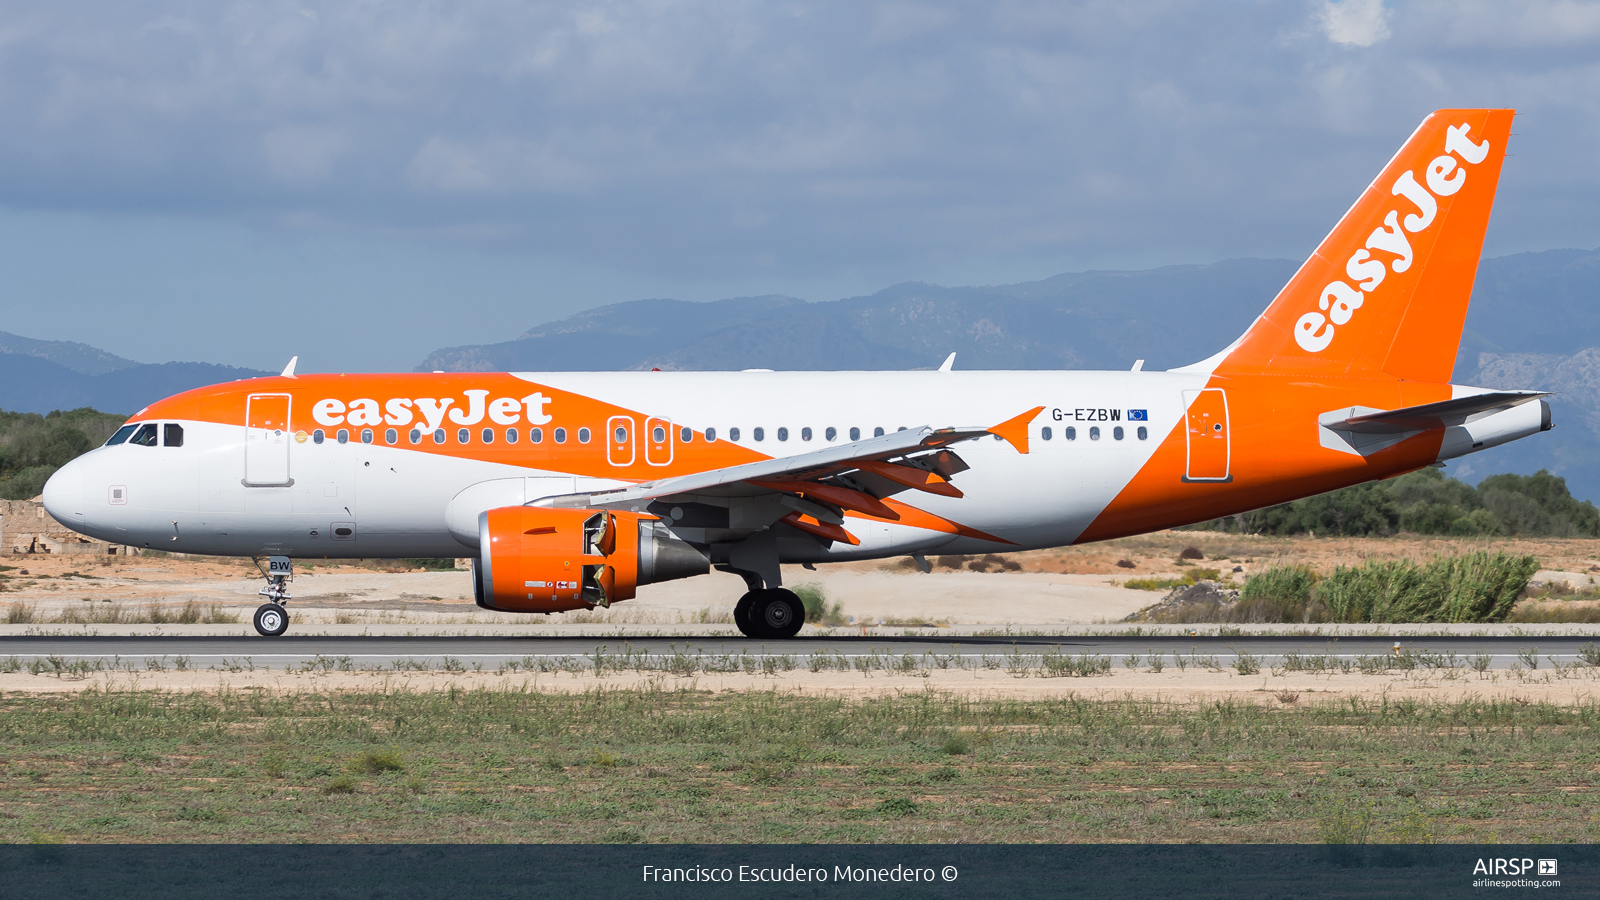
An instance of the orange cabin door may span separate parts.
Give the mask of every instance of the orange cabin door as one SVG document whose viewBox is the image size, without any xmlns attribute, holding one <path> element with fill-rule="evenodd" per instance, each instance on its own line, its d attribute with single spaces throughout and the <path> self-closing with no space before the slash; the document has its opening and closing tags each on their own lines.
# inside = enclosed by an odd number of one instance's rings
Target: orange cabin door
<svg viewBox="0 0 1600 900">
<path fill-rule="evenodd" d="M 285 394 L 249 395 L 247 403 L 245 466 L 245 483 L 254 486 L 278 486 L 290 484 L 289 464 L 291 396 Z"/>
<path fill-rule="evenodd" d="M 1230 438 L 1226 395 L 1223 389 L 1212 388 L 1196 391 L 1185 391 L 1186 411 L 1187 463 L 1185 481 L 1230 481 Z"/>
<path fill-rule="evenodd" d="M 626 416 L 613 416 L 607 422 L 607 461 L 614 466 L 628 466 L 633 464 L 635 455 L 634 419 Z"/>
<path fill-rule="evenodd" d="M 646 421 L 645 445 L 646 449 L 646 460 L 650 465 L 659 466 L 669 465 L 673 458 L 673 426 L 668 420 L 657 418 L 651 418 Z"/>
</svg>

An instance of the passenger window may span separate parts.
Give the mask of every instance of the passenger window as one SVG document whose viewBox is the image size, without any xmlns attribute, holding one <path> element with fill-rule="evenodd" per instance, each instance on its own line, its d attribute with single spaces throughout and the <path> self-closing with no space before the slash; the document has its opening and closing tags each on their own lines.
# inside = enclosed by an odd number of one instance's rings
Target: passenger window
<svg viewBox="0 0 1600 900">
<path fill-rule="evenodd" d="M 581 427 L 578 431 L 578 439 L 580 443 L 587 444 L 591 438 L 591 433 L 588 427 Z"/>
<path fill-rule="evenodd" d="M 325 432 L 321 429 L 315 429 L 312 434 L 312 440 L 314 444 L 319 445 L 323 443 L 325 439 Z"/>
<path fill-rule="evenodd" d="M 1123 426 L 1116 426 L 1113 430 L 1113 436 L 1115 440 L 1120 441 L 1124 439 L 1125 433 Z"/>
<path fill-rule="evenodd" d="M 1052 429 L 1048 426 L 1043 426 L 1040 431 L 1040 436 L 1041 440 L 1048 441 L 1052 439 L 1053 435 Z"/>
<path fill-rule="evenodd" d="M 780 441 L 787 441 L 789 435 L 787 427 L 779 427 L 777 430 L 777 439 Z"/>
<path fill-rule="evenodd" d="M 168 423 L 163 426 L 163 445 L 167 447 L 179 447 L 183 446 L 184 434 L 184 429 L 180 424 L 172 423 Z"/>
<path fill-rule="evenodd" d="M 385 431 L 385 439 L 387 444 L 392 445 L 396 443 L 398 439 L 398 434 L 396 429 L 390 428 Z"/>
<path fill-rule="evenodd" d="M 705 438 L 708 443 L 717 441 L 717 433 L 715 427 L 708 427 L 705 431 Z"/>
<path fill-rule="evenodd" d="M 1139 426 L 1136 433 L 1139 440 L 1146 440 L 1148 437 L 1148 429 L 1144 426 Z"/>
<path fill-rule="evenodd" d="M 813 434 L 811 427 L 803 427 L 801 430 L 801 440 L 808 442 L 812 440 Z"/>
<path fill-rule="evenodd" d="M 494 442 L 495 434 L 493 428 L 483 428 L 481 432 L 481 439 L 483 443 L 490 444 Z"/>
<path fill-rule="evenodd" d="M 414 428 L 410 430 L 408 437 L 411 444 L 419 444 L 422 438 L 422 432 L 418 429 Z"/>
<path fill-rule="evenodd" d="M 462 428 L 457 431 L 457 442 L 460 444 L 466 444 L 470 443 L 470 429 Z"/>
<path fill-rule="evenodd" d="M 565 427 L 558 427 L 553 431 L 554 442 L 560 444 L 565 444 L 567 437 L 567 433 Z"/>
<path fill-rule="evenodd" d="M 361 432 L 361 442 L 364 444 L 371 444 L 373 441 L 373 431 L 369 428 L 364 428 Z"/>
<path fill-rule="evenodd" d="M 348 443 L 349 437 L 349 433 L 347 429 L 339 429 L 336 436 L 338 444 L 344 444 Z"/>
<path fill-rule="evenodd" d="M 138 428 L 138 425 L 124 425 L 115 432 L 107 441 L 105 446 L 110 446 L 120 444 L 126 442 L 131 434 Z"/>
<path fill-rule="evenodd" d="M 879 437 L 885 435 L 885 429 L 882 427 L 874 427 L 873 437 Z"/>
<path fill-rule="evenodd" d="M 683 443 L 688 443 L 692 442 L 694 434 L 693 429 L 686 427 L 682 427 L 680 430 L 680 441 Z"/>
<path fill-rule="evenodd" d="M 156 446 L 158 437 L 157 426 L 153 423 L 143 423 L 129 440 L 131 444 L 150 447 Z"/>
<path fill-rule="evenodd" d="M 764 429 L 761 427 L 755 427 L 753 430 L 753 439 L 758 442 L 764 440 Z"/>
<path fill-rule="evenodd" d="M 507 428 L 505 434 L 505 441 L 509 444 L 513 444 L 517 443 L 519 436 L 517 429 L 513 428 Z"/>
<path fill-rule="evenodd" d="M 1064 438 L 1069 441 L 1075 441 L 1077 436 L 1075 427 L 1069 425 L 1064 431 Z"/>
<path fill-rule="evenodd" d="M 836 440 L 837 436 L 837 428 L 830 426 L 825 429 L 824 434 L 825 440 L 832 442 Z"/>
<path fill-rule="evenodd" d="M 1100 428 L 1097 426 L 1092 426 L 1089 431 L 1089 440 L 1096 441 L 1100 439 Z"/>
<path fill-rule="evenodd" d="M 536 427 L 530 429 L 530 442 L 535 444 L 542 443 L 544 435 L 542 428 Z M 564 439 L 564 431 L 563 433 L 563 441 Z"/>
<path fill-rule="evenodd" d="M 447 439 L 446 431 L 442 428 L 438 428 L 433 433 L 433 442 L 436 444 L 444 444 Z"/>
<path fill-rule="evenodd" d="M 861 431 L 859 427 L 851 427 L 849 431 L 849 437 L 851 441 L 859 441 L 861 436 Z"/>
<path fill-rule="evenodd" d="M 737 427 L 733 427 L 729 429 L 729 439 L 737 443 L 740 439 L 740 429 Z"/>
</svg>

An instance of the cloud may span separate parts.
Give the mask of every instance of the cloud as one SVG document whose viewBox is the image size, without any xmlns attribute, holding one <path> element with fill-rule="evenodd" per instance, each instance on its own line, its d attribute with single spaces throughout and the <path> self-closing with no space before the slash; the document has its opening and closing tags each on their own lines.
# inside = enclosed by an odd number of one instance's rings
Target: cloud
<svg viewBox="0 0 1600 900">
<path fill-rule="evenodd" d="M 1339 44 L 1367 47 L 1384 40 L 1390 36 L 1387 13 L 1382 0 L 1325 0 L 1320 11 L 1320 22 L 1325 33 L 1330 40 Z"/>
<path fill-rule="evenodd" d="M 724 283 L 762 291 L 829 279 L 867 286 L 910 278 L 951 281 L 1012 280 L 1066 268 L 1304 253 L 1431 108 L 1495 103 L 1525 111 L 1491 237 L 1527 246 L 1600 243 L 1582 199 L 1600 191 L 1600 172 L 1576 161 L 1600 140 L 1600 5 L 1553 0 L 1510 6 L 1479 0 L 1216 3 L 1205 0 L 994 0 L 988 4 L 717 0 L 487 0 L 471 4 L 302 0 L 233 4 L 138 0 L 93 5 L 14 0 L 0 32 L 0 206 L 121 216 L 200 215 L 269 229 L 307 222 L 353 235 L 539 256 L 673 285 Z"/>
</svg>

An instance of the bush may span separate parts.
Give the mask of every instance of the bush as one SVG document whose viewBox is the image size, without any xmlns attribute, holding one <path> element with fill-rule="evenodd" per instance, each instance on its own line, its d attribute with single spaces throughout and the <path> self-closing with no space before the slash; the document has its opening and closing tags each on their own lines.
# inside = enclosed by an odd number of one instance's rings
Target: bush
<svg viewBox="0 0 1600 900">
<path fill-rule="evenodd" d="M 1564 479 L 1543 469 L 1530 476 L 1504 474 L 1487 477 L 1476 487 L 1444 475 L 1440 470 L 1429 467 L 1380 482 L 1367 483 L 1190 527 L 1205 529 L 1281 535 L 1309 533 L 1346 536 L 1387 535 L 1397 531 L 1458 536 L 1504 535 L 1538 537 L 1600 536 L 1600 507 L 1572 497 Z"/>
<path fill-rule="evenodd" d="M 405 768 L 403 757 L 396 751 L 391 749 L 367 751 L 352 761 L 352 769 L 368 774 L 379 774 L 391 771 L 401 771 Z"/>
<path fill-rule="evenodd" d="M 1315 600 L 1326 606 L 1330 619 L 1339 622 L 1439 622 L 1476 623 L 1504 621 L 1539 565 L 1535 557 L 1479 552 L 1460 556 L 1439 558 L 1420 566 L 1410 561 L 1370 562 L 1358 567 L 1341 567 L 1315 587 Z"/>
<path fill-rule="evenodd" d="M 1292 565 L 1271 567 L 1249 577 L 1246 581 L 1241 596 L 1241 600 L 1284 600 L 1306 602 L 1310 600 L 1313 586 L 1320 580 L 1320 576 L 1306 565 Z"/>
<path fill-rule="evenodd" d="M 821 585 L 813 583 L 807 583 L 794 586 L 792 590 L 805 606 L 805 619 L 807 623 L 835 626 L 845 624 L 845 618 L 842 613 L 842 604 L 836 601 L 830 604 Z"/>
</svg>

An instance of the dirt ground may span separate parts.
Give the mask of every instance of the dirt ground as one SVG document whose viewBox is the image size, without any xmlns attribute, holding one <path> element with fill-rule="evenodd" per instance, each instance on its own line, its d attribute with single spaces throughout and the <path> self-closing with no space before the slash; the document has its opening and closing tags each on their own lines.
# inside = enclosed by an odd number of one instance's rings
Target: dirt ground
<svg viewBox="0 0 1600 900">
<path fill-rule="evenodd" d="M 88 690 L 233 691 L 263 690 L 284 693 L 517 689 L 565 693 L 642 688 L 657 685 L 669 689 L 688 688 L 716 692 L 759 690 L 853 698 L 894 696 L 929 691 L 977 699 L 1001 697 L 1022 700 L 1074 697 L 1097 700 L 1138 699 L 1195 705 L 1228 700 L 1271 704 L 1346 702 L 1355 697 L 1365 702 L 1489 700 L 1496 699 L 1523 704 L 1590 705 L 1600 697 L 1600 669 L 1572 667 L 1553 670 L 1419 670 L 1389 674 L 1274 672 L 1240 675 L 1230 670 L 1166 667 L 1162 672 L 1116 667 L 1107 674 L 1087 677 L 1041 677 L 1036 673 L 1019 677 L 1003 669 L 925 670 L 910 673 L 794 670 L 767 675 L 701 673 L 683 678 L 659 672 L 577 673 L 409 672 L 221 672 L 217 671 L 103 672 L 76 678 L 31 675 L 25 672 L 0 674 L 0 694 L 73 694 Z"/>
<path fill-rule="evenodd" d="M 1537 556 L 1543 565 L 1537 581 L 1564 580 L 1579 590 L 1593 585 L 1600 572 L 1600 540 L 1486 540 L 1404 536 L 1382 539 L 1253 536 L 1169 531 L 1091 545 L 979 557 L 929 557 L 933 574 L 920 573 L 909 558 L 818 566 L 815 571 L 785 566 L 786 585 L 817 584 L 849 625 L 1051 626 L 1111 624 L 1159 599 L 1162 593 L 1122 587 L 1132 578 L 1172 578 L 1199 568 L 1217 568 L 1224 579 L 1239 581 L 1257 568 L 1299 562 L 1324 572 L 1368 559 L 1424 559 L 1484 549 Z M 639 597 L 607 609 L 547 616 L 523 616 L 482 611 L 472 603 L 470 579 L 465 571 L 404 571 L 389 562 L 298 565 L 291 606 L 297 627 L 461 625 L 515 628 L 607 625 L 700 626 L 731 623 L 732 605 L 745 588 L 737 577 L 721 573 L 639 588 Z M 109 621 L 109 606 L 130 610 L 195 603 L 215 606 L 236 622 L 161 627 L 247 634 L 262 579 L 249 559 L 8 555 L 0 559 L 11 570 L 0 573 L 0 633 L 17 633 L 66 618 L 94 622 L 100 634 L 127 633 L 152 626 Z M 1179 554 L 1192 546 L 1205 558 L 1180 565 Z"/>
</svg>

